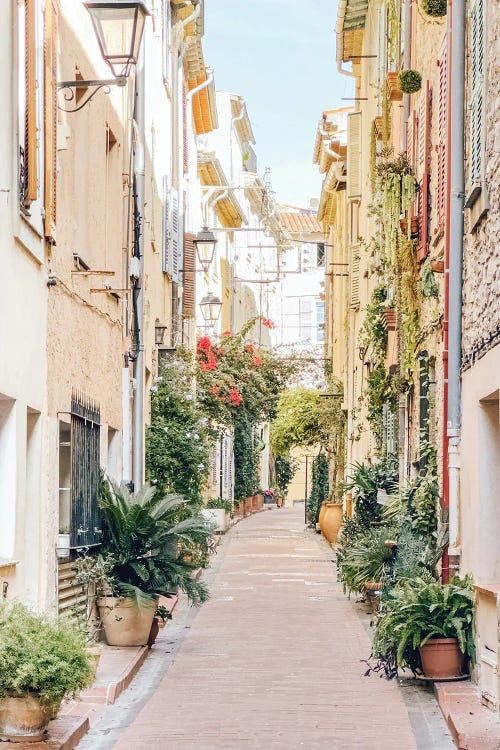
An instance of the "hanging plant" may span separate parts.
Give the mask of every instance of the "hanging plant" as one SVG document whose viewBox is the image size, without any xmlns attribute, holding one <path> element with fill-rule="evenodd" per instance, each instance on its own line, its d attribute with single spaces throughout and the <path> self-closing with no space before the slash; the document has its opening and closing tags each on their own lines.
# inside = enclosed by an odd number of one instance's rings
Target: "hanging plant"
<svg viewBox="0 0 500 750">
<path fill-rule="evenodd" d="M 409 94 L 417 92 L 421 89 L 422 81 L 422 76 L 418 71 L 410 70 L 401 70 L 398 76 L 400 88 L 404 93 Z"/>
<path fill-rule="evenodd" d="M 435 17 L 441 17 L 447 15 L 447 0 L 422 0 L 422 8 L 425 13 L 430 16 Z"/>
<path fill-rule="evenodd" d="M 421 273 L 421 283 L 423 296 L 427 298 L 435 297 L 436 299 L 439 295 L 439 290 L 431 265 L 430 259 L 428 257 L 422 266 Z"/>
</svg>

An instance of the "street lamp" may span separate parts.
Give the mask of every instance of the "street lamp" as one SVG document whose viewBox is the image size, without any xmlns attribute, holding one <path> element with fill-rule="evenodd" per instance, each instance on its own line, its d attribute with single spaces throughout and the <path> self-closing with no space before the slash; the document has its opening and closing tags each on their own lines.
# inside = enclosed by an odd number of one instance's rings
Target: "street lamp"
<svg viewBox="0 0 500 750">
<path fill-rule="evenodd" d="M 197 235 L 194 241 L 200 263 L 204 272 L 207 272 L 213 259 L 217 240 L 214 234 L 205 226 Z"/>
<path fill-rule="evenodd" d="M 200 301 L 200 308 L 206 325 L 210 327 L 214 326 L 219 319 L 222 307 L 222 301 L 211 292 L 208 292 L 206 296 Z"/>
<path fill-rule="evenodd" d="M 146 17 L 151 13 L 143 0 L 106 0 L 83 2 L 90 15 L 101 53 L 103 58 L 109 66 L 113 74 L 113 79 L 64 81 L 58 83 L 58 90 L 76 89 L 71 92 L 65 91 L 65 100 L 72 101 L 75 97 L 76 90 L 89 88 L 94 89 L 78 107 L 64 111 L 75 112 L 83 108 L 101 88 L 109 89 L 111 85 L 125 86 L 132 67 L 137 63 Z"/>
<path fill-rule="evenodd" d="M 159 318 L 156 318 L 155 323 L 155 344 L 160 347 L 164 342 L 164 338 L 166 330 L 167 330 L 167 326 L 160 323 Z"/>
</svg>

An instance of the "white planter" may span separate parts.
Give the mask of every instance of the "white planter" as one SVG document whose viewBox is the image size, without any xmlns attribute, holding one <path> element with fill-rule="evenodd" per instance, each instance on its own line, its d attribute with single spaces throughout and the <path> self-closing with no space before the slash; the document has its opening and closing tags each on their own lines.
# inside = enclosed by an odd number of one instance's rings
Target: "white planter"
<svg viewBox="0 0 500 750">
<path fill-rule="evenodd" d="M 70 553 L 70 533 L 59 533 L 57 540 L 57 557 L 62 558 L 69 557 Z"/>
<path fill-rule="evenodd" d="M 227 512 L 223 509 L 209 508 L 205 508 L 201 510 L 201 514 L 206 521 L 213 526 L 215 531 L 220 531 L 222 532 L 226 530 L 228 526 L 228 516 Z"/>
</svg>

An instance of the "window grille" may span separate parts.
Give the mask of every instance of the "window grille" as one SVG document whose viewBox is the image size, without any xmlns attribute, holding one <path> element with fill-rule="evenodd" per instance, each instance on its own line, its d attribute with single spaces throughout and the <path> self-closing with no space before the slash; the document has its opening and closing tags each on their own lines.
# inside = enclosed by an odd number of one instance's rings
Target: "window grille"
<svg viewBox="0 0 500 750">
<path fill-rule="evenodd" d="M 74 390 L 71 400 L 71 505 L 70 544 L 72 548 L 95 545 L 101 543 L 100 517 L 98 505 L 100 458 L 100 407 Z"/>
</svg>

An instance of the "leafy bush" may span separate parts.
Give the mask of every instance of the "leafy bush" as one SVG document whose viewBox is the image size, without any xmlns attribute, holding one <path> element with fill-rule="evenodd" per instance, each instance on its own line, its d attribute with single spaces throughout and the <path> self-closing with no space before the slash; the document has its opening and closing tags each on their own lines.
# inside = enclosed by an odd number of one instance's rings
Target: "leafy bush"
<svg viewBox="0 0 500 750">
<path fill-rule="evenodd" d="M 392 562 L 392 550 L 384 544 L 386 540 L 393 538 L 394 530 L 386 527 L 368 529 L 352 524 L 347 532 L 349 538 L 347 545 L 343 539 L 345 531 L 343 531 L 341 539 L 342 545 L 340 553 L 337 557 L 337 565 L 339 573 L 339 577 L 343 584 L 344 591 L 359 593 L 363 592 L 365 584 L 369 581 L 381 581 L 386 577 Z"/>
<path fill-rule="evenodd" d="M 232 513 L 233 509 L 233 506 L 231 502 L 221 497 L 212 498 L 206 503 L 206 508 L 213 509 L 224 509 L 228 513 Z"/>
<path fill-rule="evenodd" d="M 298 460 L 293 458 L 288 454 L 286 455 L 278 455 L 275 460 L 275 470 L 277 487 L 282 492 L 287 489 L 288 486 L 292 480 L 298 468 L 299 464 Z"/>
<path fill-rule="evenodd" d="M 21 603 L 0 605 L 0 699 L 8 697 L 18 697 L 28 693 L 36 693 L 43 704 L 58 706 L 63 699 L 71 696 L 91 684 L 93 677 L 86 652 L 86 639 L 84 630 L 66 618 L 51 618 L 47 615 L 35 613 Z"/>
<path fill-rule="evenodd" d="M 320 454 L 313 459 L 312 474 L 312 482 L 311 493 L 308 502 L 307 510 L 309 522 L 315 524 L 318 522 L 322 503 L 329 498 L 329 467 L 327 458 L 324 454 Z"/>
<path fill-rule="evenodd" d="M 259 452 L 255 444 L 253 424 L 243 411 L 235 417 L 234 428 L 234 436 L 233 447 L 235 467 L 234 474 L 234 495 L 237 501 L 253 495 L 256 491 L 259 485 L 258 467 L 259 463 Z"/>
<path fill-rule="evenodd" d="M 422 0 L 422 8 L 426 14 L 435 17 L 439 17 L 447 15 L 447 0 Z"/>
<path fill-rule="evenodd" d="M 181 361 L 176 360 L 163 365 L 152 392 L 151 401 L 151 423 L 146 434 L 146 475 L 149 482 L 157 487 L 159 496 L 169 493 L 181 494 L 186 501 L 195 504 L 201 504 L 202 493 L 209 467 L 209 455 L 212 435 L 208 422 L 199 406 L 192 389 L 192 377 L 186 365 Z"/>
<path fill-rule="evenodd" d="M 420 668 L 418 648 L 433 637 L 450 638 L 456 637 L 461 651 L 474 663 L 475 651 L 473 635 L 474 597 L 471 577 L 462 579 L 456 577 L 450 583 L 441 586 L 437 581 L 417 578 L 403 580 L 386 594 L 381 606 L 381 611 L 377 620 L 372 654 L 393 663 L 397 667 L 408 667 L 415 672 Z"/>
<path fill-rule="evenodd" d="M 353 491 L 355 502 L 355 513 L 360 524 L 365 527 L 369 527 L 373 523 L 382 521 L 382 507 L 377 500 L 377 495 L 379 488 L 389 493 L 395 491 L 398 474 L 397 459 L 389 455 L 385 459 L 370 465 L 359 463 L 354 463 L 354 471 L 350 479 L 344 486 L 344 490 L 348 492 Z"/>
<path fill-rule="evenodd" d="M 398 75 L 398 79 L 401 90 L 405 93 L 409 94 L 417 92 L 421 89 L 422 81 L 422 76 L 418 71 L 410 70 L 401 70 Z"/>
<path fill-rule="evenodd" d="M 183 520 L 177 523 L 178 508 L 187 506 L 185 500 L 180 496 L 173 495 L 162 497 L 151 487 L 145 487 L 134 496 L 124 487 L 118 487 L 114 482 L 105 482 L 101 487 L 100 504 L 103 527 L 103 550 L 111 554 L 115 560 L 110 579 L 111 589 L 115 595 L 131 597 L 138 604 L 155 598 L 157 594 L 183 590 L 194 604 L 202 603 L 208 596 L 205 585 L 191 578 L 192 566 L 182 560 L 188 550 L 199 553 L 200 547 L 206 549 L 206 540 L 211 532 L 200 515 L 191 513 Z"/>
</svg>

